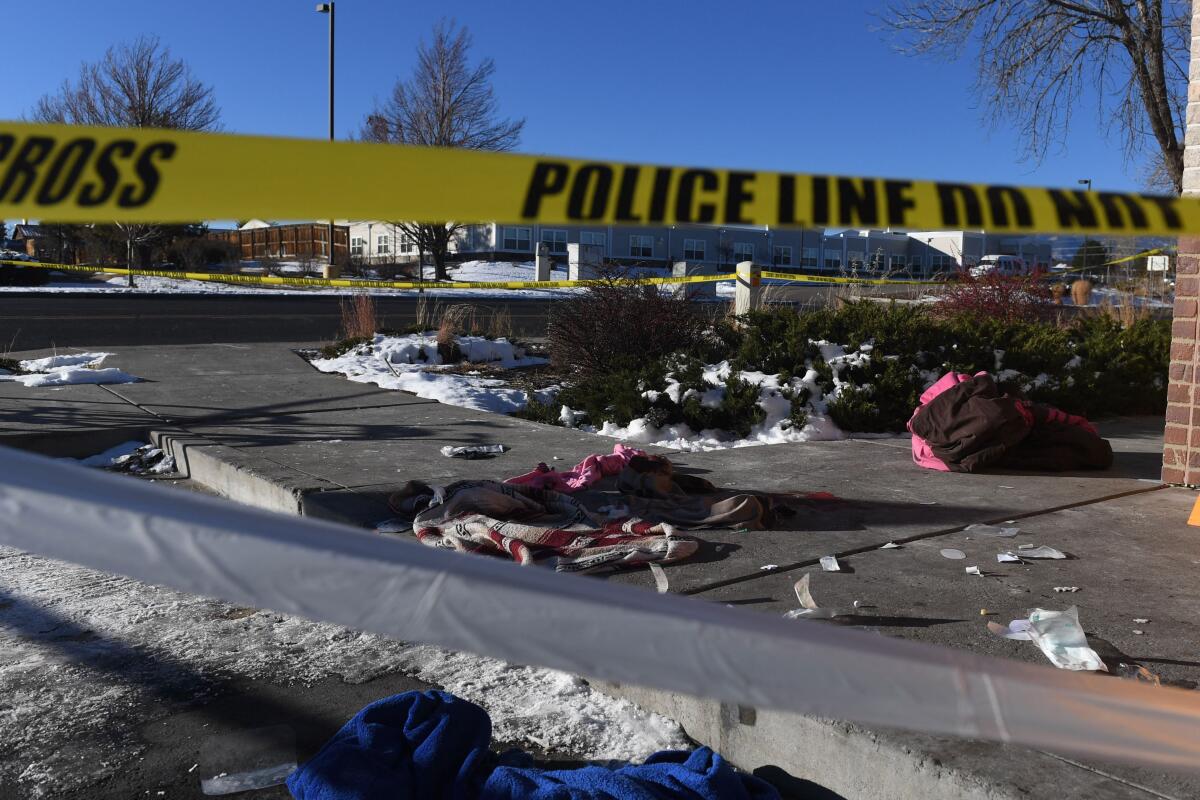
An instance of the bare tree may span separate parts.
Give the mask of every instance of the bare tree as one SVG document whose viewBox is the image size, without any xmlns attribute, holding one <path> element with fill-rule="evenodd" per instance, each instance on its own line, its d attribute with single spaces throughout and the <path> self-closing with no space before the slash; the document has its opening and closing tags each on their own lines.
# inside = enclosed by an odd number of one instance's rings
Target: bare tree
<svg viewBox="0 0 1200 800">
<path fill-rule="evenodd" d="M 1074 113 L 1086 89 L 1098 91 L 1098 116 L 1107 130 L 1118 129 L 1128 160 L 1150 149 L 1152 166 L 1146 177 L 1155 187 L 1179 192 L 1182 188 L 1184 115 L 1186 106 L 1191 0 L 896 0 L 881 15 L 886 27 L 899 37 L 904 52 L 957 59 L 969 48 L 978 48 L 975 91 L 995 122 L 1014 121 L 1025 140 L 1026 156 L 1041 161 L 1053 143 L 1063 143 Z"/>
<path fill-rule="evenodd" d="M 170 51 L 156 37 L 142 36 L 133 41 L 110 47 L 99 62 L 82 64 L 76 81 L 65 80 L 57 92 L 40 98 L 31 114 L 34 120 L 50 123 L 123 127 L 146 127 L 198 131 L 218 130 L 220 113 L 215 102 L 212 89 L 195 78 L 184 61 L 172 58 Z M 171 229 L 149 224 L 115 223 L 126 244 L 127 267 L 133 268 L 136 250 L 162 239 Z M 132 272 L 129 277 L 131 287 L 134 281 Z"/>
<path fill-rule="evenodd" d="M 410 79 L 397 81 L 388 100 L 367 116 L 361 135 L 363 139 L 376 142 L 496 151 L 512 150 L 518 142 L 525 120 L 500 119 L 491 81 L 496 68 L 490 57 L 471 67 L 468 59 L 471 42 L 469 31 L 443 19 L 434 27 L 432 43 L 421 42 L 418 48 L 418 62 Z M 394 223 L 417 244 L 419 255 L 428 251 L 433 258 L 436 278 L 446 279 L 446 263 L 449 246 L 461 226 L 454 222 L 424 221 L 401 221 Z"/>
</svg>

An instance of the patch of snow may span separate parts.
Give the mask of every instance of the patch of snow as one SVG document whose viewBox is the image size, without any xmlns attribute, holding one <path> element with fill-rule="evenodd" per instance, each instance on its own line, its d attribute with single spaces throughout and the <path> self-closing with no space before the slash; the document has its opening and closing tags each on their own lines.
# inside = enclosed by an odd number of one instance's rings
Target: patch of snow
<svg viewBox="0 0 1200 800">
<path fill-rule="evenodd" d="M 473 375 L 454 374 L 437 369 L 444 365 L 438 352 L 436 332 L 400 336 L 376 335 L 371 343 L 358 346 L 340 356 L 330 359 L 314 359 L 311 364 L 319 371 L 342 374 L 352 381 L 377 385 L 381 388 L 406 391 L 421 397 L 452 405 L 498 413 L 508 413 L 525 408 L 527 397 L 525 391 L 509 387 L 505 381 Z M 526 356 L 523 350 L 505 339 L 488 340 L 482 337 L 456 336 L 457 345 L 469 362 L 487 364 L 507 369 L 545 364 L 547 359 Z"/>
<path fill-rule="evenodd" d="M 57 355 L 40 359 L 24 360 L 20 362 L 21 368 L 29 372 L 46 372 L 67 367 L 90 366 L 97 366 L 105 360 L 112 353 L 100 352 L 88 353 Z"/>
<path fill-rule="evenodd" d="M 41 387 L 86 384 L 115 384 L 137 382 L 139 378 L 115 368 L 96 369 L 111 353 L 92 353 L 68 354 L 21 361 L 19 366 L 30 374 L 0 374 L 0 381 L 20 383 L 28 387 Z"/>
<path fill-rule="evenodd" d="M 6 756 L 0 763 L 0 785 L 19 787 L 18 796 L 40 798 L 75 792 L 133 767 L 145 746 L 139 732 L 148 724 L 180 710 L 176 697 L 189 702 L 217 695 L 248 680 L 269 680 L 274 683 L 310 685 L 335 675 L 355 684 L 394 672 L 407 672 L 482 705 L 492 715 L 496 738 L 517 745 L 534 744 L 587 759 L 641 760 L 657 750 L 688 746 L 682 730 L 669 720 L 594 691 L 582 681 L 563 674 L 401 642 L 268 611 L 245 609 L 0 547 L 0 594 L 6 602 L 0 617 L 0 685 L 4 687 L 4 713 L 0 715 L 0 731 Z"/>
<path fill-rule="evenodd" d="M 122 457 L 130 456 L 146 443 L 135 440 L 131 440 L 117 445 L 106 450 L 101 453 L 77 460 L 83 466 L 102 468 L 115 466 Z"/>
<path fill-rule="evenodd" d="M 92 369 L 84 367 L 70 367 L 47 373 L 39 373 L 24 375 L 10 375 L 0 376 L 0 380 L 20 383 L 28 387 L 41 387 L 88 384 L 118 384 L 138 382 L 139 378 L 116 368 Z"/>
</svg>

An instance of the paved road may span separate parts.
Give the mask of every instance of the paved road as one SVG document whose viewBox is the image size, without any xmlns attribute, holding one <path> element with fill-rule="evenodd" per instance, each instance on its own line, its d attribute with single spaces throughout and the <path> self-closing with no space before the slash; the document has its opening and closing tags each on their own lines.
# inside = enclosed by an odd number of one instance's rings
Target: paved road
<svg viewBox="0 0 1200 800">
<path fill-rule="evenodd" d="M 332 295 L 297 296 L 231 295 L 146 295 L 92 294 L 82 293 L 7 293 L 0 295 L 0 345 L 14 351 L 54 347 L 87 347 L 144 344 L 199 344 L 217 342 L 309 342 L 336 339 L 341 325 L 340 297 Z M 442 297 L 434 301 L 447 305 L 464 301 L 492 312 L 499 310 L 509 313 L 515 336 L 544 336 L 551 301 L 539 299 L 492 300 Z M 381 326 L 398 328 L 416 322 L 417 297 L 378 297 L 378 310 Z"/>
</svg>

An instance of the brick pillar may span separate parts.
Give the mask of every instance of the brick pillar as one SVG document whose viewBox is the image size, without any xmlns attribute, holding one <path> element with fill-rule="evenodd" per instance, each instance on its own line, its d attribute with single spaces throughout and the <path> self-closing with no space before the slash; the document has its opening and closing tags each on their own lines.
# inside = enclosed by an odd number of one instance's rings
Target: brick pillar
<svg viewBox="0 0 1200 800">
<path fill-rule="evenodd" d="M 1197 379 L 1198 349 L 1200 342 L 1200 317 L 1197 312 L 1200 299 L 1200 237 L 1181 237 L 1178 242 L 1177 274 L 1171 348 L 1162 481 L 1170 483 L 1200 484 L 1200 383 Z M 1200 196 L 1200 0 L 1193 0 L 1193 11 L 1188 103 L 1186 121 L 1183 191 L 1184 196 Z"/>
</svg>

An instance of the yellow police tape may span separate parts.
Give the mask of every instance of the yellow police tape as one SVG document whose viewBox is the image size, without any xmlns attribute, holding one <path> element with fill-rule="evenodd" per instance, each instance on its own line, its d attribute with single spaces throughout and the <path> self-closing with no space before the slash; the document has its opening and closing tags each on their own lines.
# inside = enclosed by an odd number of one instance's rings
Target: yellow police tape
<svg viewBox="0 0 1200 800">
<path fill-rule="evenodd" d="M 772 271 L 762 271 L 761 275 L 763 279 L 811 283 L 853 284 L 860 285 L 902 285 L 909 286 L 932 285 L 942 285 L 946 281 L 929 281 L 907 280 L 813 275 L 801 273 L 792 273 Z"/>
<path fill-rule="evenodd" d="M 329 218 L 567 224 L 694 224 L 931 229 L 983 228 L 996 233 L 1052 233 L 1146 235 L 1200 234 L 1200 199 L 964 183 L 631 164 L 592 160 L 353 142 L 334 142 L 161 130 L 82 127 L 0 122 L 0 218 L 34 218 L 66 222 L 171 222 L 262 217 L 289 219 Z"/>
<path fill-rule="evenodd" d="M 328 288 L 431 290 L 494 289 L 546 289 L 584 287 L 605 282 L 597 280 L 515 281 L 480 282 L 446 281 L 393 281 L 362 279 L 334 279 L 189 272 L 147 269 L 131 269 L 103 266 L 73 265 L 0 259 L 0 264 L 81 273 L 145 276 L 246 285 L 297 286 Z M 686 284 L 734 280 L 737 274 L 728 274 L 635 278 L 627 281 L 641 285 Z"/>
</svg>

